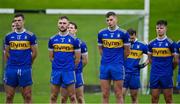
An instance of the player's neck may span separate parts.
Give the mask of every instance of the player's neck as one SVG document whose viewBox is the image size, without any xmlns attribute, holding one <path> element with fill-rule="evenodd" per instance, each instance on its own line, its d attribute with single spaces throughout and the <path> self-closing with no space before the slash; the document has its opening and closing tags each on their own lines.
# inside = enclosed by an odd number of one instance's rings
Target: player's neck
<svg viewBox="0 0 180 104">
<path fill-rule="evenodd" d="M 20 34 L 26 31 L 24 28 L 20 28 L 22 29 L 15 29 L 15 32 L 18 34 Z"/>
<path fill-rule="evenodd" d="M 158 35 L 157 38 L 159 40 L 163 40 L 168 37 L 165 35 Z"/>
<path fill-rule="evenodd" d="M 118 29 L 119 28 L 116 24 L 114 27 L 109 27 L 107 28 L 111 31 L 114 31 Z"/>
<path fill-rule="evenodd" d="M 60 30 L 59 35 L 64 36 L 68 35 L 69 32 L 68 31 L 62 32 Z"/>
</svg>

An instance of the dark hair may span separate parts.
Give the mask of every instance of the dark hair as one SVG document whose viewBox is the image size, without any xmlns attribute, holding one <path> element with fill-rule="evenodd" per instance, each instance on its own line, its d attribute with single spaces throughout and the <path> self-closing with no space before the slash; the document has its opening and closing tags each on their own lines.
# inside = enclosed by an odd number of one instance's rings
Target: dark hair
<svg viewBox="0 0 180 104">
<path fill-rule="evenodd" d="M 106 16 L 105 14 L 106 18 L 109 18 L 111 16 L 116 16 L 116 13 L 114 12 L 108 12 L 107 14 L 106 12 Z"/>
<path fill-rule="evenodd" d="M 158 20 L 156 24 L 157 25 L 162 25 L 167 26 L 167 21 L 165 20 Z"/>
<path fill-rule="evenodd" d="M 21 17 L 22 17 L 23 21 L 25 19 L 24 15 L 22 13 L 18 13 L 14 15 L 14 18 Z"/>
<path fill-rule="evenodd" d="M 77 29 L 77 24 L 73 22 L 70 22 L 68 23 L 74 25 L 75 29 Z"/>
<path fill-rule="evenodd" d="M 62 20 L 63 19 L 69 20 L 70 19 L 66 16 L 61 16 L 58 18 Z"/>
<path fill-rule="evenodd" d="M 128 35 L 132 35 L 135 34 L 136 36 L 136 30 L 132 29 L 134 28 L 130 28 L 126 31 L 130 34 Z"/>
</svg>

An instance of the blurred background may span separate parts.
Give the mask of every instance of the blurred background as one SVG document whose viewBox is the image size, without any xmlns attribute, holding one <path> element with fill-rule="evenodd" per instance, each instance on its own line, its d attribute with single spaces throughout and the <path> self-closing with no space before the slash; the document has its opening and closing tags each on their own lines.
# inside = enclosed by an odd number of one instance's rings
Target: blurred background
<svg viewBox="0 0 180 104">
<path fill-rule="evenodd" d="M 0 0 L 0 9 L 5 9 L 10 8 L 15 9 L 15 12 L 24 12 L 25 18 L 25 28 L 31 31 L 37 35 L 38 39 L 38 56 L 33 66 L 33 82 L 34 80 L 33 89 L 33 96 L 34 102 L 40 103 L 43 102 L 49 102 L 50 88 L 50 82 L 51 64 L 49 60 L 48 54 L 48 50 L 47 46 L 49 38 L 58 32 L 57 25 L 57 21 L 59 16 L 65 15 L 69 17 L 70 21 L 77 23 L 78 27 L 78 32 L 77 36 L 83 40 L 87 43 L 89 56 L 89 61 L 88 65 L 84 69 L 84 80 L 87 87 L 85 91 L 91 93 L 86 93 L 85 97 L 87 102 L 96 103 L 101 101 L 101 96 L 99 93 L 99 69 L 100 57 L 97 48 L 97 34 L 99 30 L 106 27 L 105 19 L 105 15 L 81 14 L 45 14 L 42 10 L 49 9 L 101 9 L 99 10 L 108 9 L 113 9 L 117 10 L 122 9 L 133 10 L 131 9 L 140 10 L 144 10 L 144 0 L 81 0 Z M 180 10 L 179 3 L 180 5 L 180 0 L 150 0 L 149 29 L 149 41 L 156 37 L 155 28 L 156 21 L 160 19 L 166 19 L 168 22 L 168 32 L 167 34 L 172 40 L 177 41 L 180 39 L 180 33 L 179 29 L 180 19 Z M 3 75 L 5 63 L 3 60 L 3 41 L 4 37 L 7 33 L 11 31 L 11 22 L 13 18 L 14 14 L 1 13 L 0 16 L 0 49 L 1 47 L 0 58 L 0 103 L 3 103 L 5 100 L 5 94 L 3 91 Z M 144 24 L 143 16 L 137 15 L 118 15 L 119 21 L 119 25 L 122 28 L 127 29 L 131 27 L 137 29 L 138 33 L 140 39 L 143 40 L 144 32 L 143 28 Z M 139 101 L 141 103 L 150 102 L 150 95 L 140 96 Z M 21 94 L 17 94 L 15 98 L 15 102 L 22 102 Z M 174 72 L 174 86 L 176 86 L 177 68 Z M 34 11 L 38 11 L 35 13 L 28 13 L 27 10 Z M 131 102 L 130 97 L 126 97 L 127 102 Z M 174 95 L 174 99 L 180 97 L 179 95 Z M 114 98 L 112 96 L 110 101 L 115 102 Z M 174 103 L 180 103 L 178 99 Z M 88 89 L 93 90 L 93 92 L 88 91 Z M 148 79 L 146 85 L 148 88 Z M 96 86 L 94 87 L 88 87 L 90 86 Z M 161 102 L 164 103 L 163 99 Z"/>
</svg>

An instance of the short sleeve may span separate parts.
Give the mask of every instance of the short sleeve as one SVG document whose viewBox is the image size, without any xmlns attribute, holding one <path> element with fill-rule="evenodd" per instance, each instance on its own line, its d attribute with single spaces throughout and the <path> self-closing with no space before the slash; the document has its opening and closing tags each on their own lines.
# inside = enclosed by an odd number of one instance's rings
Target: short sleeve
<svg viewBox="0 0 180 104">
<path fill-rule="evenodd" d="M 174 41 L 171 45 L 170 49 L 173 54 L 177 54 L 178 52 L 178 47 L 176 43 Z"/>
<path fill-rule="evenodd" d="M 9 46 L 9 40 L 8 36 L 5 36 L 5 38 L 4 42 L 5 46 Z"/>
<path fill-rule="evenodd" d="M 98 33 L 98 37 L 97 42 L 98 40 L 98 46 L 102 46 L 102 37 L 101 33 Z"/>
<path fill-rule="evenodd" d="M 151 53 L 152 53 L 152 46 L 150 42 L 148 45 L 148 54 Z"/>
<path fill-rule="evenodd" d="M 87 46 L 84 41 L 83 43 L 82 41 L 81 48 L 81 53 L 83 54 L 87 54 L 88 51 Z"/>
<path fill-rule="evenodd" d="M 130 38 L 129 33 L 127 31 L 124 35 L 123 39 L 124 45 L 130 45 L 130 40 L 129 42 Z"/>
<path fill-rule="evenodd" d="M 33 45 L 37 45 L 37 39 L 35 35 L 32 35 L 30 40 L 30 44 Z"/>
<path fill-rule="evenodd" d="M 80 41 L 77 37 L 74 42 L 74 50 L 76 51 L 80 51 L 81 50 L 80 45 Z"/>
<path fill-rule="evenodd" d="M 148 48 L 147 44 L 144 44 L 143 51 L 143 53 L 147 54 L 148 52 Z"/>
<path fill-rule="evenodd" d="M 53 51 L 53 46 L 52 39 L 49 39 L 48 45 L 48 49 L 49 51 Z"/>
</svg>

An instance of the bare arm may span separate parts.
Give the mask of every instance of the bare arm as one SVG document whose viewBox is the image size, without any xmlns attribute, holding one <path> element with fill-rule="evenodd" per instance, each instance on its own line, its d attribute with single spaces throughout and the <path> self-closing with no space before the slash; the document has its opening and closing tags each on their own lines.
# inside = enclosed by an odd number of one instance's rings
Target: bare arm
<svg viewBox="0 0 180 104">
<path fill-rule="evenodd" d="M 152 54 L 150 53 L 148 53 L 148 60 L 151 65 L 152 62 Z"/>
<path fill-rule="evenodd" d="M 53 61 L 54 57 L 53 51 L 49 51 L 49 56 L 51 63 Z"/>
<path fill-rule="evenodd" d="M 102 46 L 98 46 L 99 52 L 102 57 Z"/>
<path fill-rule="evenodd" d="M 88 61 L 88 54 L 84 54 L 84 56 L 82 53 L 82 59 L 83 67 L 85 67 L 87 65 Z"/>
<path fill-rule="evenodd" d="M 124 57 L 127 58 L 130 53 L 130 45 L 124 45 Z"/>
<path fill-rule="evenodd" d="M 9 46 L 7 46 L 6 48 L 5 46 L 4 55 L 4 60 L 7 61 L 10 55 L 9 54 Z"/>
<path fill-rule="evenodd" d="M 81 55 L 81 51 L 75 51 L 75 66 L 77 67 L 80 61 Z"/>
<path fill-rule="evenodd" d="M 37 56 L 37 47 L 38 46 L 34 45 L 32 46 L 31 47 L 32 55 L 31 53 L 32 59 L 32 64 Z"/>
<path fill-rule="evenodd" d="M 177 66 L 179 61 L 179 55 L 177 54 L 173 54 L 174 59 L 173 60 L 173 68 L 174 70 Z"/>
</svg>

